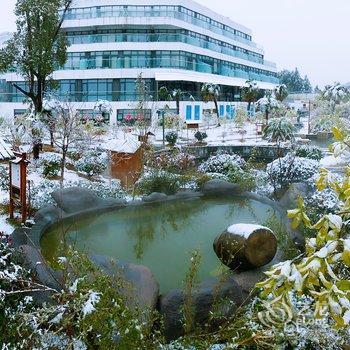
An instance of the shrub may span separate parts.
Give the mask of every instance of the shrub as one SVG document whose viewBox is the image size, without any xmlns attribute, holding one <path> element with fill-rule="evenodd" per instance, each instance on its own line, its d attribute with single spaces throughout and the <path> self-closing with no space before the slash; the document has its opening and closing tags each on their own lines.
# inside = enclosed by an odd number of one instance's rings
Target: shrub
<svg viewBox="0 0 350 350">
<path fill-rule="evenodd" d="M 194 136 L 197 140 L 199 142 L 204 142 L 202 141 L 208 137 L 208 136 L 206 132 L 197 131 Z"/>
<path fill-rule="evenodd" d="M 58 176 L 59 173 L 61 168 L 62 159 L 60 155 L 53 153 L 47 153 L 42 156 L 42 157 L 40 162 L 43 167 L 43 173 L 44 177 L 48 178 Z"/>
<path fill-rule="evenodd" d="M 303 145 L 296 150 L 296 155 L 297 157 L 313 159 L 318 161 L 322 159 L 323 155 L 323 153 L 321 149 L 316 146 Z"/>
<path fill-rule="evenodd" d="M 292 122 L 285 118 L 275 118 L 270 120 L 267 126 L 264 130 L 264 138 L 272 142 L 283 142 L 285 141 L 294 139 L 294 135 L 296 131 L 296 130 Z"/>
<path fill-rule="evenodd" d="M 9 175 L 9 171 L 7 167 L 3 165 L 0 165 L 0 190 L 7 191 L 9 191 L 9 180 L 10 182 Z"/>
<path fill-rule="evenodd" d="M 226 177 L 227 177 L 229 182 L 239 185 L 242 189 L 249 190 L 249 191 L 253 190 L 256 186 L 255 178 L 254 177 L 250 172 L 246 171 L 245 171 L 241 168 L 237 166 L 231 166 L 227 173 Z"/>
<path fill-rule="evenodd" d="M 313 177 L 317 172 L 319 168 L 319 164 L 316 160 L 304 158 L 296 157 L 291 154 L 289 154 L 283 158 L 280 158 L 267 165 L 267 172 L 273 185 L 275 189 L 280 188 L 286 188 L 292 183 L 304 182 L 309 179 Z"/>
<path fill-rule="evenodd" d="M 103 182 L 94 182 L 84 179 L 73 181 L 67 181 L 63 183 L 63 188 L 75 187 L 79 187 L 88 189 L 92 191 L 101 198 L 113 198 L 124 199 L 126 195 L 124 191 L 121 186 L 120 181 L 115 179 L 111 180 L 107 183 Z M 32 209 L 37 210 L 41 208 L 54 203 L 54 202 L 51 196 L 52 193 L 60 188 L 60 185 L 58 181 L 53 181 L 45 180 L 38 183 L 32 183 L 30 189 L 31 205 Z"/>
<path fill-rule="evenodd" d="M 152 171 L 139 179 L 136 185 L 137 192 L 141 194 L 148 195 L 155 192 L 164 193 L 168 195 L 172 195 L 179 191 L 182 186 L 186 182 L 184 178 L 179 175 L 174 174 L 164 171 Z"/>
<path fill-rule="evenodd" d="M 175 152 L 170 153 L 164 153 L 158 154 L 150 158 L 147 162 L 147 166 L 160 170 L 164 170 L 179 173 L 183 173 L 187 171 L 192 170 L 195 166 L 195 157 L 189 154 L 181 152 Z"/>
<path fill-rule="evenodd" d="M 219 154 L 217 155 L 211 156 L 208 160 L 201 164 L 198 168 L 199 171 L 203 173 L 217 173 L 226 174 L 229 170 L 231 166 L 244 167 L 246 164 L 243 158 L 235 154 L 229 155 L 231 154 Z"/>
<path fill-rule="evenodd" d="M 168 145 L 174 146 L 176 143 L 178 138 L 178 134 L 176 132 L 172 131 L 166 134 L 166 141 L 170 144 Z"/>
<path fill-rule="evenodd" d="M 107 167 L 105 154 L 100 152 L 94 151 L 92 151 L 80 158 L 75 164 L 75 166 L 76 170 L 87 175 L 88 176 L 93 176 L 100 175 L 105 171 Z"/>
</svg>

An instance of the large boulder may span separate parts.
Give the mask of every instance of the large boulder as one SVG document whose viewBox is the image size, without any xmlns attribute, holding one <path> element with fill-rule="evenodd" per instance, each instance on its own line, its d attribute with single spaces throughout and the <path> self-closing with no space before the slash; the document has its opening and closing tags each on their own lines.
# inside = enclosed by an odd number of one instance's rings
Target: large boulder
<svg viewBox="0 0 350 350">
<path fill-rule="evenodd" d="M 40 285 L 48 287 L 47 289 L 41 288 L 44 290 L 33 293 L 34 300 L 39 304 L 46 302 L 51 302 L 53 301 L 51 297 L 56 291 L 60 291 L 62 288 L 62 277 L 49 266 L 43 257 L 40 252 L 36 247 L 29 245 L 22 245 L 17 248 L 17 250 L 20 254 L 20 258 L 23 260 L 22 263 L 24 267 L 31 271 L 33 275 L 36 280 Z"/>
<path fill-rule="evenodd" d="M 242 193 L 242 190 L 240 186 L 235 184 L 230 183 L 226 181 L 217 179 L 214 179 L 209 181 L 204 184 L 202 192 L 203 192 L 205 196 L 213 197 L 218 196 L 233 196 Z"/>
<path fill-rule="evenodd" d="M 226 318 L 233 315 L 237 307 L 243 304 L 244 297 L 240 288 L 231 274 L 219 278 L 211 279 L 201 283 L 198 287 L 193 289 L 190 302 L 193 312 L 193 324 L 196 326 L 202 326 L 208 323 L 212 312 L 222 317 L 215 320 L 211 320 L 210 324 L 214 329 Z M 174 289 L 165 294 L 160 297 L 159 308 L 164 320 L 164 330 L 166 339 L 169 341 L 176 339 L 184 335 L 184 330 L 183 326 L 184 320 L 183 311 L 185 303 L 186 297 L 183 290 L 179 289 Z"/>
<path fill-rule="evenodd" d="M 146 203 L 160 202 L 165 201 L 169 198 L 168 197 L 166 194 L 162 193 L 154 192 L 147 196 L 142 198 L 142 201 Z"/>
<path fill-rule="evenodd" d="M 87 189 L 79 187 L 73 187 L 55 191 L 52 193 L 52 197 L 57 204 L 65 213 L 70 214 L 78 213 L 84 211 L 91 209 L 98 208 L 105 208 L 112 207 L 120 205 L 121 206 L 125 204 L 125 202 L 117 199 L 103 199 L 99 197 L 93 192 Z"/>
<path fill-rule="evenodd" d="M 292 183 L 289 188 L 283 195 L 279 201 L 280 205 L 284 208 L 288 209 L 292 209 L 297 207 L 297 201 L 298 197 L 300 197 L 304 198 L 310 193 L 310 189 L 308 185 L 304 183 Z"/>
<path fill-rule="evenodd" d="M 100 255 L 91 255 L 90 258 L 103 272 L 111 276 L 121 276 L 126 283 L 125 286 L 121 286 L 121 293 L 126 296 L 129 305 L 133 307 L 139 307 L 142 309 L 154 310 L 157 305 L 159 293 L 159 285 L 149 268 L 145 266 L 128 263 L 124 263 L 106 256 Z"/>
<path fill-rule="evenodd" d="M 258 225 L 244 224 L 237 224 L 231 226 L 215 239 L 213 247 L 216 254 L 223 264 L 229 267 L 233 270 L 245 270 L 254 269 L 265 265 L 272 261 L 276 254 L 277 250 L 277 240 L 274 234 L 269 228 Z"/>
<path fill-rule="evenodd" d="M 64 214 L 63 210 L 54 205 L 50 205 L 41 209 L 36 213 L 34 217 L 34 221 L 37 222 L 42 220 L 46 220 L 50 222 L 55 222 L 64 218 Z"/>
</svg>

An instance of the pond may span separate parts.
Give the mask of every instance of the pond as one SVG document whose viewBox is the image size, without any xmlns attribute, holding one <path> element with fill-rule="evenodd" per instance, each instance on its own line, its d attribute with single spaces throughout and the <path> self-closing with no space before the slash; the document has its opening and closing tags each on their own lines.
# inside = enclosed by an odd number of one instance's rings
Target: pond
<svg viewBox="0 0 350 350">
<path fill-rule="evenodd" d="M 85 253 L 101 254 L 127 262 L 144 265 L 150 268 L 160 285 L 160 292 L 163 293 L 173 288 L 181 288 L 183 280 L 189 268 L 191 254 L 194 250 L 198 250 L 202 260 L 198 273 L 199 281 L 221 274 L 226 268 L 220 262 L 213 250 L 213 242 L 217 235 L 221 234 L 227 227 L 235 223 L 244 223 L 268 225 L 267 220 L 278 215 L 270 206 L 254 200 L 243 200 L 207 199 L 197 198 L 188 200 L 180 200 L 158 204 L 136 205 L 96 215 L 89 215 L 77 222 L 64 222 L 50 228 L 43 236 L 41 242 L 42 253 L 47 260 L 52 262 L 58 256 L 65 235 L 66 243 Z"/>
</svg>

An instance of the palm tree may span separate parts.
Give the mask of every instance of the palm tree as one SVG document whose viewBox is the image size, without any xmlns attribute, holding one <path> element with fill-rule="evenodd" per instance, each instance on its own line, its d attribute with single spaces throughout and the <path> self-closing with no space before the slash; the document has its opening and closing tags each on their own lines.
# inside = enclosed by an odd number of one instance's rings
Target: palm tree
<svg viewBox="0 0 350 350">
<path fill-rule="evenodd" d="M 189 93 L 181 90 L 182 89 L 175 89 L 171 91 L 171 93 L 170 94 L 166 86 L 162 86 L 159 90 L 158 93 L 159 99 L 166 101 L 175 101 L 176 103 L 176 108 L 178 116 L 180 113 L 180 101 L 185 100 L 183 99 L 187 98 L 192 101 L 194 101 L 194 97 Z"/>
<path fill-rule="evenodd" d="M 288 96 L 289 94 L 288 90 L 285 84 L 280 84 L 282 85 L 277 86 L 274 91 L 276 99 L 277 100 L 282 103 Z"/>
<path fill-rule="evenodd" d="M 203 101 L 207 103 L 208 102 L 214 102 L 215 106 L 215 110 L 217 115 L 218 122 L 218 126 L 220 126 L 220 121 L 218 105 L 218 99 L 220 95 L 220 86 L 215 84 L 209 83 L 205 83 L 207 84 L 203 84 L 201 90 Z"/>
<path fill-rule="evenodd" d="M 277 142 L 275 143 L 283 142 L 289 140 L 293 140 L 295 135 L 296 129 L 291 121 L 286 118 L 282 117 L 283 118 L 279 118 L 271 119 L 264 131 L 264 138 L 272 142 Z"/>
<path fill-rule="evenodd" d="M 260 90 L 257 83 L 255 81 L 251 80 L 247 80 L 246 83 L 247 86 L 242 88 L 242 97 L 243 101 L 248 102 L 248 111 L 250 111 L 252 102 L 253 103 L 256 102 L 259 96 Z"/>
<path fill-rule="evenodd" d="M 279 106 L 278 101 L 271 96 L 271 93 L 268 94 L 268 95 L 262 98 L 257 101 L 257 106 L 260 111 L 264 113 L 265 113 L 266 124 L 268 124 L 269 119 L 269 115 L 271 111 Z"/>
</svg>

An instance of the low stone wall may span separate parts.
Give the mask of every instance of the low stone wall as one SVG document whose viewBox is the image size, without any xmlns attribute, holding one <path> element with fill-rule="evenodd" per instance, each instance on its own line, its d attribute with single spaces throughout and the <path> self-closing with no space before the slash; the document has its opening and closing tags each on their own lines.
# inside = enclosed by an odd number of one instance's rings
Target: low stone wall
<svg viewBox="0 0 350 350">
<path fill-rule="evenodd" d="M 199 160 L 206 159 L 215 154 L 219 152 L 234 153 L 239 155 L 244 158 L 249 158 L 254 155 L 255 158 L 259 161 L 271 161 L 277 158 L 282 155 L 283 156 L 287 154 L 291 150 L 288 148 L 278 148 L 277 146 L 247 145 L 228 145 L 212 146 L 205 145 L 201 146 L 189 146 L 182 148 L 187 152 L 195 156 Z"/>
</svg>

